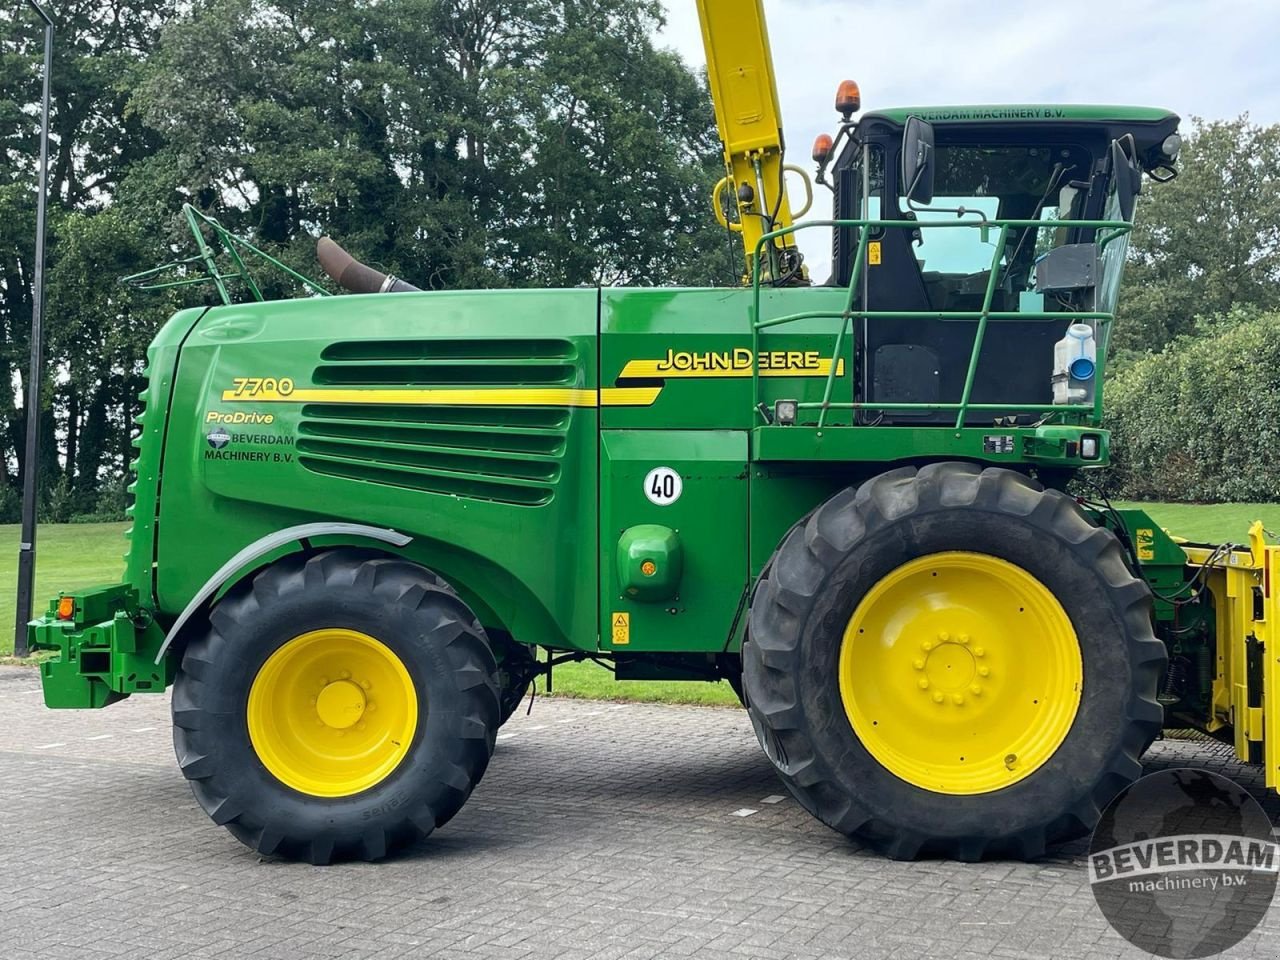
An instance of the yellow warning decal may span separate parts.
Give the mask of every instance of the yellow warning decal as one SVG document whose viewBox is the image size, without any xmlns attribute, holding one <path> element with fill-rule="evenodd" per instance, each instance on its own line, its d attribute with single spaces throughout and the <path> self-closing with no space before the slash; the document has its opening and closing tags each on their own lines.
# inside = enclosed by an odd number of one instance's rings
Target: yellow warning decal
<svg viewBox="0 0 1280 960">
<path fill-rule="evenodd" d="M 628 645 L 630 641 L 630 612 L 616 612 L 612 614 L 611 643 L 615 646 Z"/>
<path fill-rule="evenodd" d="M 867 263 L 873 266 L 881 264 L 882 260 L 881 245 L 881 241 L 872 241 L 868 243 Z"/>
<path fill-rule="evenodd" d="M 1150 528 L 1140 528 L 1135 531 L 1137 556 L 1140 561 L 1155 560 L 1154 542 L 1154 530 Z"/>
</svg>

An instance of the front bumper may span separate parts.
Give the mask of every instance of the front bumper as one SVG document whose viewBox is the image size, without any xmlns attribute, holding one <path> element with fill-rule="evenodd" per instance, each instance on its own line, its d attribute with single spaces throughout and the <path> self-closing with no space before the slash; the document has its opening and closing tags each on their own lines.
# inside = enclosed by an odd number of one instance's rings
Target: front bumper
<svg viewBox="0 0 1280 960">
<path fill-rule="evenodd" d="M 62 594 L 53 600 L 45 615 L 28 623 L 28 638 L 30 650 L 56 651 L 58 655 L 39 664 L 45 703 L 48 708 L 100 708 L 137 692 L 163 692 L 173 679 L 173 668 L 169 657 L 156 664 L 155 660 L 165 634 L 140 605 L 136 590 L 127 584 L 113 584 Z"/>
</svg>

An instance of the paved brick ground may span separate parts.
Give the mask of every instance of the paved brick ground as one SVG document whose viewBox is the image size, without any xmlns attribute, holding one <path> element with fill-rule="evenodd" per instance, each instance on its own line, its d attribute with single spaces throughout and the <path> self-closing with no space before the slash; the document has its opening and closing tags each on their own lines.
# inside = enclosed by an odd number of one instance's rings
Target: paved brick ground
<svg viewBox="0 0 1280 960">
<path fill-rule="evenodd" d="M 1039 863 L 895 863 L 881 859 L 814 822 L 783 793 L 758 749 L 744 714 L 734 710 L 544 701 L 506 726 L 486 778 L 458 818 L 408 855 L 387 863 L 319 868 L 260 859 L 205 819 L 173 762 L 166 698 L 137 697 L 98 713 L 45 711 L 33 671 L 0 667 L 0 806 L 9 825 L 0 844 L 0 958 L 348 958 L 383 957 L 508 958 L 859 958 L 1107 958 L 1140 956 L 1106 926 L 1090 893 L 1078 843 Z M 1259 790 L 1256 776 L 1213 745 L 1169 741 L 1155 745 L 1149 766 L 1209 765 Z M 1232 957 L 1280 957 L 1280 908 Z M 1268 800 L 1272 820 L 1280 819 L 1280 804 Z"/>
</svg>

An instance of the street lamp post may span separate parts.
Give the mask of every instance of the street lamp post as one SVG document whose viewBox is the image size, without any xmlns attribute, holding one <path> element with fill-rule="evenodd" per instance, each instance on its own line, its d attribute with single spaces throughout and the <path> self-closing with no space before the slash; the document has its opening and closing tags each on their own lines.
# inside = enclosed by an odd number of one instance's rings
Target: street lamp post
<svg viewBox="0 0 1280 960">
<path fill-rule="evenodd" d="M 36 233 L 36 243 L 30 345 L 30 362 L 26 394 L 26 425 L 21 538 L 18 562 L 15 626 L 15 654 L 20 657 L 28 654 L 26 623 L 31 618 L 36 545 L 37 463 L 39 453 L 40 391 L 43 374 L 43 331 L 46 210 L 48 186 L 48 155 L 51 75 L 54 25 L 51 16 L 34 0 L 27 0 L 28 4 L 44 23 L 44 59 Z"/>
</svg>

